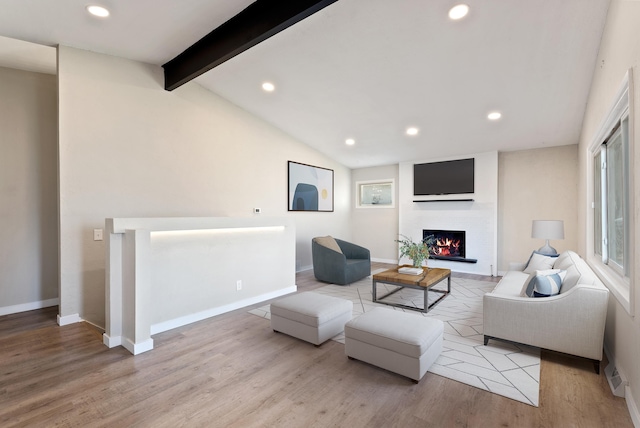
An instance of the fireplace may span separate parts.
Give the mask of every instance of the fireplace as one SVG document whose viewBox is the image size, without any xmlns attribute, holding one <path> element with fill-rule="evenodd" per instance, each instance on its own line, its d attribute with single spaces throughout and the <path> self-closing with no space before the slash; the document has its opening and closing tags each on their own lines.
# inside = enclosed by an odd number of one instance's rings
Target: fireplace
<svg viewBox="0 0 640 428">
<path fill-rule="evenodd" d="M 429 246 L 429 250 L 430 258 L 434 259 L 473 263 L 478 261 L 474 259 L 466 259 L 466 231 L 444 230 L 439 230 L 423 229 L 423 239 L 432 236 L 435 238 L 435 243 Z"/>
</svg>

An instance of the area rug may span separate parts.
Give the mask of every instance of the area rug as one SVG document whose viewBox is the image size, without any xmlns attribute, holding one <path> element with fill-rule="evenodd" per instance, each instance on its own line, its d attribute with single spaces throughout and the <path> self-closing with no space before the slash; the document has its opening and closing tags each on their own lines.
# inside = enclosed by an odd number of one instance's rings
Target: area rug
<svg viewBox="0 0 640 428">
<path fill-rule="evenodd" d="M 372 302 L 372 278 L 368 277 L 349 286 L 328 285 L 313 291 L 350 300 L 354 303 L 353 316 L 355 317 L 378 306 L 422 316 L 433 317 L 444 322 L 444 333 L 443 350 L 440 356 L 430 368 L 429 372 L 537 407 L 539 400 L 540 349 L 528 346 L 490 340 L 488 347 L 483 345 L 483 335 L 482 296 L 494 288 L 496 283 L 462 278 L 452 278 L 451 284 L 452 288 L 451 293 L 426 314 Z M 404 288 L 386 299 L 410 306 L 422 305 L 423 293 L 419 290 Z M 270 306 L 266 305 L 248 312 L 270 320 Z M 394 286 L 379 284 L 377 292 L 379 296 L 394 289 Z M 344 333 L 331 339 L 344 344 Z M 446 288 L 446 280 L 434 288 Z"/>
</svg>

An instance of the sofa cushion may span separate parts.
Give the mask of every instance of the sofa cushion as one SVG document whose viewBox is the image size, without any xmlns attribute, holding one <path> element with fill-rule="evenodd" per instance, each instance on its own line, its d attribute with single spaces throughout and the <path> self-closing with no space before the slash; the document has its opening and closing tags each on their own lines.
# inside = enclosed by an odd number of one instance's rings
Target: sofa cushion
<svg viewBox="0 0 640 428">
<path fill-rule="evenodd" d="M 525 266 L 524 272 L 530 274 L 534 273 L 537 270 L 545 270 L 552 269 L 556 260 L 558 256 L 557 255 L 551 256 L 541 254 L 534 250 L 531 255 L 526 267 Z"/>
<path fill-rule="evenodd" d="M 327 237 L 317 237 L 313 239 L 320 245 L 335 251 L 339 253 L 343 253 L 340 247 L 334 238 L 330 236 L 325 236 Z"/>
<path fill-rule="evenodd" d="M 522 296 L 535 297 L 547 297 L 559 294 L 562 286 L 562 282 L 566 274 L 565 270 L 551 269 L 549 270 L 538 270 L 531 274 L 524 284 L 522 291 Z"/>
<path fill-rule="evenodd" d="M 563 282 L 561 292 L 564 293 L 571 290 L 577 283 L 591 285 L 595 284 L 597 280 L 593 272 L 584 260 L 579 255 L 572 251 L 566 251 L 560 255 L 554 264 L 554 269 L 559 269 L 566 270 L 567 273 Z"/>
<path fill-rule="evenodd" d="M 521 295 L 521 291 L 525 282 L 529 275 L 526 274 L 520 271 L 507 271 L 500 281 L 492 291 L 492 293 L 503 295 L 516 297 Z"/>
<path fill-rule="evenodd" d="M 566 269 L 574 264 L 571 254 L 572 252 L 568 251 L 566 251 L 562 253 L 555 259 L 553 267 L 555 269 Z"/>
<path fill-rule="evenodd" d="M 580 277 L 580 274 L 577 268 L 573 265 L 569 265 L 565 270 L 566 274 L 563 283 L 563 287 L 562 291 L 566 292 L 567 291 L 577 284 Z"/>
</svg>

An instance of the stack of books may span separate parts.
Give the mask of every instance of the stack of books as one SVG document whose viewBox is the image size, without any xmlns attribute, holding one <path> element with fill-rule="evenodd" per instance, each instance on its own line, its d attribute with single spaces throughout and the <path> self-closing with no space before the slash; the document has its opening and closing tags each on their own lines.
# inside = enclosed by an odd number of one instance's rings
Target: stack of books
<svg viewBox="0 0 640 428">
<path fill-rule="evenodd" d="M 405 274 L 415 275 L 419 275 L 423 274 L 423 269 L 421 268 L 406 267 L 402 267 L 398 269 L 398 273 Z"/>
</svg>

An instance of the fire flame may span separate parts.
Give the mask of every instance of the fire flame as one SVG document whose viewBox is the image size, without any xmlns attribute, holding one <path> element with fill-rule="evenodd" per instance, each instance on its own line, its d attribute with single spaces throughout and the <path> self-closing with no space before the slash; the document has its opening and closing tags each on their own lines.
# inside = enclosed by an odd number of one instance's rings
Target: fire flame
<svg viewBox="0 0 640 428">
<path fill-rule="evenodd" d="M 432 245 L 430 249 L 430 254 L 438 256 L 448 256 L 453 257 L 460 256 L 460 248 L 461 240 L 448 238 L 442 237 L 444 238 L 437 238 L 435 244 Z"/>
</svg>

